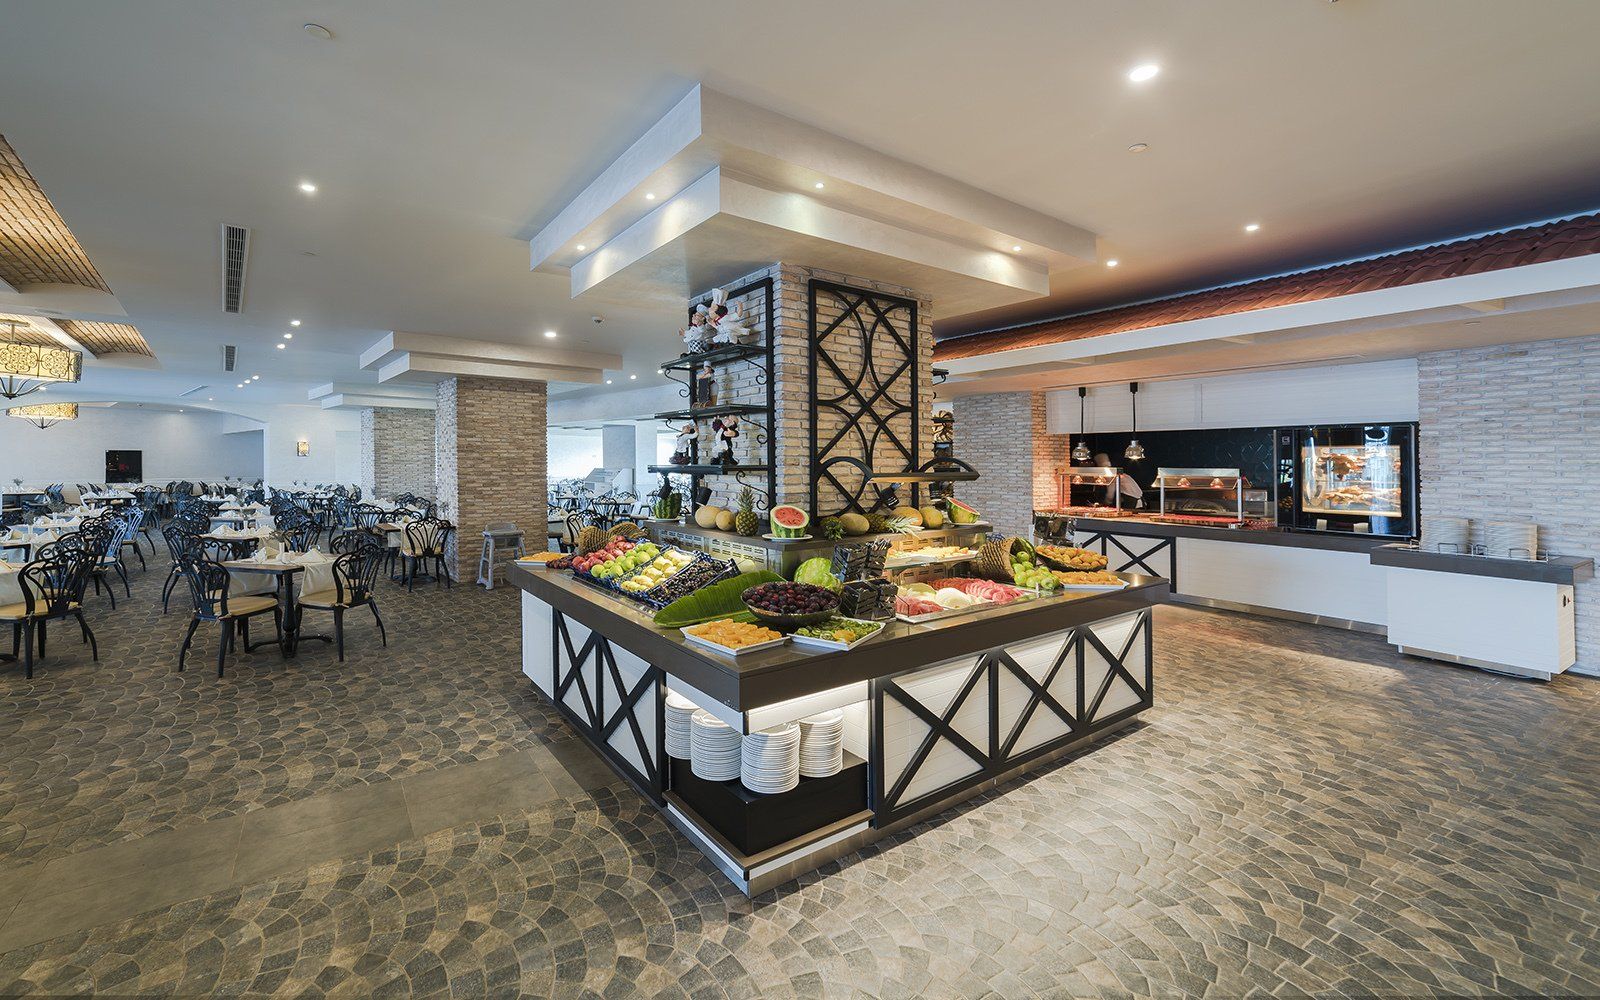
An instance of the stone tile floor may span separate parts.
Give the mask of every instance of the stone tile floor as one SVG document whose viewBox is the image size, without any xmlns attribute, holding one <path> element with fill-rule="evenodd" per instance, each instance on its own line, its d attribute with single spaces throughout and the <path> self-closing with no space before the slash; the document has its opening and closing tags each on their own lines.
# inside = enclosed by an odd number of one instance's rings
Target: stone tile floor
<svg viewBox="0 0 1600 1000">
<path fill-rule="evenodd" d="M 1600 995 L 1600 681 L 1570 676 L 1543 686 L 1399 657 L 1373 637 L 1181 608 L 1157 612 L 1157 708 L 1120 737 L 759 899 L 744 900 L 640 798 L 608 778 L 520 679 L 514 590 L 384 591 L 391 646 L 382 651 L 370 626 L 352 625 L 346 664 L 315 644 L 288 665 L 266 650 L 236 660 L 220 683 L 210 670 L 173 671 L 183 616 L 159 617 L 160 570 L 152 569 L 115 613 L 92 602 L 102 662 L 61 636 L 33 682 L 0 665 L 0 993 L 631 996 L 899 996 Z"/>
</svg>

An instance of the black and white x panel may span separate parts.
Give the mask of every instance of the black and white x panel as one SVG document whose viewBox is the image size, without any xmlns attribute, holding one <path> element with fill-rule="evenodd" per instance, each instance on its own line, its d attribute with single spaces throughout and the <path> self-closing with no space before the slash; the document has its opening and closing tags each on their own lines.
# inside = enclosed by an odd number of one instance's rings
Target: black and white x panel
<svg viewBox="0 0 1600 1000">
<path fill-rule="evenodd" d="M 659 797 L 664 790 L 664 673 L 575 620 L 551 610 L 549 631 L 554 688 L 549 695 L 568 719 L 579 728 L 643 789 Z"/>
<path fill-rule="evenodd" d="M 990 690 L 987 683 L 988 665 L 985 656 L 968 656 L 882 682 L 881 719 L 882 801 L 890 805 L 908 803 L 980 773 L 988 766 Z"/>
<path fill-rule="evenodd" d="M 1147 651 L 1150 634 L 1150 617 L 1148 612 L 1139 612 L 1095 624 L 1083 630 L 1084 684 L 1084 719 L 1089 725 L 1102 721 L 1130 708 L 1150 704 L 1151 666 Z"/>
<path fill-rule="evenodd" d="M 1108 570 L 1135 573 L 1166 578 L 1176 587 L 1176 539 L 1171 537 L 1149 537 L 1098 532 L 1077 531 L 1072 544 L 1107 556 Z"/>
<path fill-rule="evenodd" d="M 1059 633 L 1009 646 L 1000 654 L 998 731 L 1001 738 L 999 757 L 1006 759 L 1016 757 L 1077 731 L 1078 653 L 1079 632 Z"/>
</svg>

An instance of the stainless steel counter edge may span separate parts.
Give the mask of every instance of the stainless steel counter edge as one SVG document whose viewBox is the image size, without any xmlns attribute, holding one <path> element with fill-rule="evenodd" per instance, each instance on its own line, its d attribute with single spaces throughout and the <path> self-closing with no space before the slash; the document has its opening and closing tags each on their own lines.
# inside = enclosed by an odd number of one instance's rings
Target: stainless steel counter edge
<svg viewBox="0 0 1600 1000">
<path fill-rule="evenodd" d="M 514 585 L 657 667 L 740 712 L 851 683 L 878 678 L 1150 607 L 1167 599 L 1170 587 L 1164 578 L 1127 574 L 1132 584 L 1122 591 L 1089 593 L 985 609 L 969 615 L 918 625 L 890 621 L 885 634 L 849 651 L 828 651 L 792 644 L 735 658 L 695 647 L 674 630 L 659 629 L 621 597 L 613 597 L 560 571 L 531 570 L 512 564 L 507 576 Z"/>
<path fill-rule="evenodd" d="M 1238 529 L 1158 522 L 1132 518 L 1092 518 L 1080 517 L 1074 520 L 1079 530 L 1085 530 L 1143 537 L 1182 537 L 1244 543 L 1363 553 L 1394 542 L 1395 538 L 1290 531 L 1282 529 Z M 1035 516 L 1051 517 L 1056 516 L 1041 512 Z"/>
<path fill-rule="evenodd" d="M 1396 544 L 1379 546 L 1371 552 L 1371 562 L 1375 565 L 1563 585 L 1572 585 L 1595 576 L 1593 559 L 1552 555 L 1547 561 L 1502 559 L 1465 555 L 1427 552 Z"/>
</svg>

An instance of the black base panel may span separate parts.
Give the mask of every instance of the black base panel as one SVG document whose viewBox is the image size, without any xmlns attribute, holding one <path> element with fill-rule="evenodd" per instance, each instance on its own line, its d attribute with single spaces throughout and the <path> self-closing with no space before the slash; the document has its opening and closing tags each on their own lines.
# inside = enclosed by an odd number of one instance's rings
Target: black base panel
<svg viewBox="0 0 1600 1000">
<path fill-rule="evenodd" d="M 694 776 L 689 760 L 670 759 L 671 789 L 743 855 L 753 855 L 866 809 L 868 769 L 865 761 L 846 752 L 843 769 L 837 774 L 823 778 L 801 778 L 797 787 L 787 792 L 768 795 L 749 791 L 737 780 L 714 782 Z"/>
</svg>

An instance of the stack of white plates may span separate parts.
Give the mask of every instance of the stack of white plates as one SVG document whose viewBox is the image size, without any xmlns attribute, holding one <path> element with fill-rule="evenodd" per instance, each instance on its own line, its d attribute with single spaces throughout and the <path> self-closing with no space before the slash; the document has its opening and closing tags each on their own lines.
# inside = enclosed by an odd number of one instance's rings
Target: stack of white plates
<svg viewBox="0 0 1600 1000">
<path fill-rule="evenodd" d="M 799 720 L 800 736 L 799 757 L 800 773 L 807 777 L 826 777 L 837 773 L 842 769 L 843 757 L 843 712 L 836 709 Z"/>
<path fill-rule="evenodd" d="M 669 690 L 665 705 L 665 746 L 668 756 L 677 759 L 690 759 L 692 746 L 691 733 L 691 718 L 697 710 L 696 706 L 678 693 Z"/>
<path fill-rule="evenodd" d="M 1469 518 L 1455 517 L 1424 516 L 1422 520 L 1422 529 L 1420 546 L 1424 551 L 1451 554 L 1467 554 L 1470 550 L 1469 546 L 1470 522 Z"/>
<path fill-rule="evenodd" d="M 750 734 L 744 738 L 740 778 L 745 787 L 755 792 L 769 794 L 784 792 L 797 786 L 800 774 L 799 754 L 800 732 L 799 726 L 791 722 Z"/>
<path fill-rule="evenodd" d="M 704 710 L 696 710 L 692 716 L 690 761 L 692 773 L 699 778 L 714 781 L 726 781 L 740 777 L 742 737 L 740 733 Z"/>
<path fill-rule="evenodd" d="M 1532 523 L 1492 521 L 1485 523 L 1484 530 L 1485 554 L 1494 558 L 1537 559 L 1538 543 L 1538 526 Z"/>
</svg>

